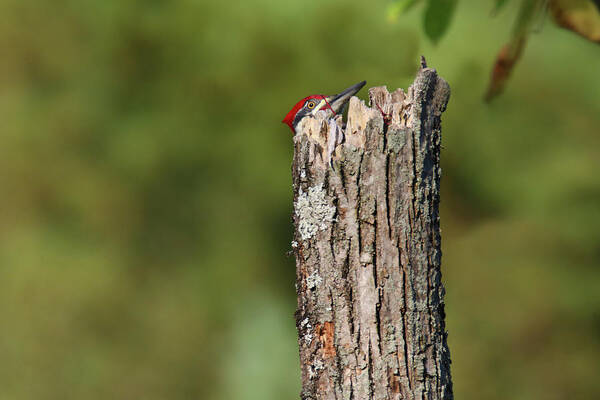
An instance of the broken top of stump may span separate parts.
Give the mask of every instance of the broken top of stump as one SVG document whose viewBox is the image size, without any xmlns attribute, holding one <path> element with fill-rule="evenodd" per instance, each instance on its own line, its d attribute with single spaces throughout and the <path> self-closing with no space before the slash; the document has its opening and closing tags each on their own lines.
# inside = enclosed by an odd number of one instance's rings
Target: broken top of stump
<svg viewBox="0 0 600 400">
<path fill-rule="evenodd" d="M 309 116 L 300 121 L 296 130 L 294 141 L 299 141 L 305 135 L 312 146 L 311 153 L 311 161 L 326 168 L 334 165 L 336 161 L 341 161 L 342 154 L 339 150 L 340 145 L 345 144 L 357 148 L 364 148 L 368 142 L 366 135 L 370 132 L 378 132 L 383 135 L 394 136 L 407 129 L 413 130 L 418 129 L 423 120 L 423 104 L 431 104 L 432 111 L 438 118 L 446 107 L 450 94 L 450 88 L 446 81 L 437 75 L 435 69 L 426 67 L 425 61 L 422 57 L 421 67 L 413 84 L 409 87 L 407 92 L 400 88 L 390 93 L 385 86 L 374 87 L 369 89 L 369 106 L 362 100 L 356 97 L 352 97 L 349 102 L 347 122 L 344 126 L 341 115 L 332 116 L 330 111 L 318 111 L 314 117 Z M 381 142 L 386 143 L 385 137 Z"/>
</svg>

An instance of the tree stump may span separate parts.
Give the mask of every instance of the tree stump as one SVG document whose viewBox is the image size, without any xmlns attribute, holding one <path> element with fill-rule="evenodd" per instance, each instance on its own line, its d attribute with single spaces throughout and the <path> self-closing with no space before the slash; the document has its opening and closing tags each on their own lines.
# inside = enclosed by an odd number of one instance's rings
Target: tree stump
<svg viewBox="0 0 600 400">
<path fill-rule="evenodd" d="M 421 68 L 407 94 L 399 89 L 390 94 L 384 86 L 369 89 L 371 109 L 355 96 L 350 100 L 346 127 L 339 116 L 332 118 L 324 112 L 301 120 L 294 138 L 294 154 L 293 167 L 295 240 L 292 244 L 296 257 L 298 305 L 296 315 L 302 376 L 302 399 L 360 400 L 373 399 L 453 399 L 444 308 L 444 290 L 441 280 L 441 263 L 439 205 L 441 114 L 445 109 L 450 93 L 449 85 L 422 61 Z"/>
</svg>

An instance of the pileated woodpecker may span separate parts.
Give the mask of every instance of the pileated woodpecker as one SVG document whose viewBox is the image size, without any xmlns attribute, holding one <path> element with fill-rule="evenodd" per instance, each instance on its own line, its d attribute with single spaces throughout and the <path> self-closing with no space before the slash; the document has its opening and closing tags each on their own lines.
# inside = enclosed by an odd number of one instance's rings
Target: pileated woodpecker
<svg viewBox="0 0 600 400">
<path fill-rule="evenodd" d="M 366 83 L 366 81 L 362 81 L 344 90 L 338 94 L 329 96 L 321 95 L 312 95 L 304 98 L 297 103 L 284 118 L 282 122 L 288 125 L 294 133 L 297 125 L 303 117 L 310 115 L 313 116 L 318 110 L 331 110 L 335 114 L 342 112 L 343 108 L 352 96 L 358 92 Z"/>
</svg>

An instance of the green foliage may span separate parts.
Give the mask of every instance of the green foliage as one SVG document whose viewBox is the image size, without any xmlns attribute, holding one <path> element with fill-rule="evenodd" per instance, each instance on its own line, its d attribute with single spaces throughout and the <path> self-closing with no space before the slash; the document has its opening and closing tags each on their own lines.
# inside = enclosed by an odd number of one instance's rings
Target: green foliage
<svg viewBox="0 0 600 400">
<path fill-rule="evenodd" d="M 428 1 L 424 16 L 424 32 L 433 43 L 438 43 L 441 38 L 446 32 L 449 27 L 457 4 L 457 0 L 428 0 Z"/>
<path fill-rule="evenodd" d="M 392 21 L 396 21 L 399 16 L 410 10 L 413 6 L 417 4 L 420 0 L 394 0 L 389 6 L 387 10 L 388 19 Z"/>
<path fill-rule="evenodd" d="M 543 4 L 546 0 L 522 0 L 513 28 L 513 37 L 520 37 L 528 34 L 531 30 L 538 16 L 543 17 Z"/>
<path fill-rule="evenodd" d="M 494 13 L 496 13 L 503 9 L 508 2 L 508 0 L 496 0 L 495 3 L 494 9 Z"/>
<path fill-rule="evenodd" d="M 554 23 L 558 26 L 569 30 L 592 42 L 600 43 L 600 8 L 597 1 L 587 0 L 521 0 L 519 11 L 513 23 L 513 32 L 508 42 L 503 45 L 498 52 L 491 73 L 491 77 L 484 99 L 489 101 L 499 95 L 504 89 L 509 77 L 524 51 L 530 33 L 541 29 L 548 9 Z M 436 45 L 448 30 L 458 0 L 428 0 L 424 15 L 423 29 L 426 36 Z M 388 20 L 396 21 L 399 15 L 403 13 L 417 3 L 416 1 L 396 0 L 388 7 Z M 504 0 L 495 0 L 492 15 L 496 15 L 508 2 Z"/>
<path fill-rule="evenodd" d="M 514 19 L 510 6 L 495 19 L 481 18 L 489 12 L 489 3 L 463 0 L 441 47 L 420 39 L 420 21 L 403 17 L 394 25 L 382 21 L 388 3 L 353 0 L 282 2 L 255 0 L 247 2 L 79 1 L 29 2 L 6 0 L 0 3 L 0 118 L 0 182 L 4 190 L 0 205 L 0 399 L 298 399 L 299 372 L 293 314 L 295 307 L 294 260 L 286 256 L 291 240 L 291 136 L 281 119 L 298 99 L 312 93 L 333 93 L 365 78 L 370 86 L 406 87 L 413 79 L 420 53 L 451 83 L 452 96 L 443 120 L 442 186 L 443 268 L 456 397 L 461 399 L 552 398 L 587 399 L 598 397 L 597 362 L 599 356 L 600 215 L 598 78 L 596 47 L 549 24 L 535 37 L 504 96 L 488 107 L 479 98 L 488 77 L 492 44 L 508 34 Z"/>
</svg>

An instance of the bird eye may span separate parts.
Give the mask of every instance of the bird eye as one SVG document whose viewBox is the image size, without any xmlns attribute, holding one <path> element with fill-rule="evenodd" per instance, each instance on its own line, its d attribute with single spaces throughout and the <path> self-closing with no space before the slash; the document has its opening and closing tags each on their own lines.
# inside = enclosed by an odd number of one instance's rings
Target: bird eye
<svg viewBox="0 0 600 400">
<path fill-rule="evenodd" d="M 309 109 L 313 109 L 315 106 L 315 102 L 311 100 L 311 102 L 310 100 L 307 104 L 307 106 Z"/>
</svg>

